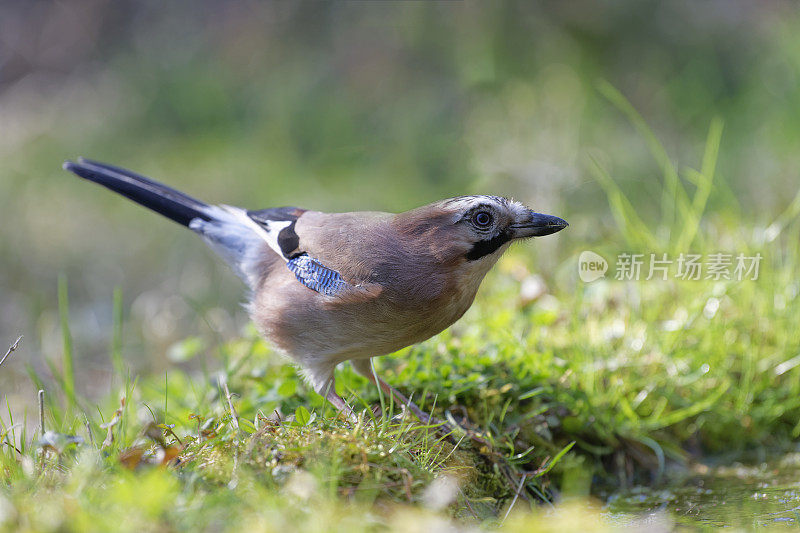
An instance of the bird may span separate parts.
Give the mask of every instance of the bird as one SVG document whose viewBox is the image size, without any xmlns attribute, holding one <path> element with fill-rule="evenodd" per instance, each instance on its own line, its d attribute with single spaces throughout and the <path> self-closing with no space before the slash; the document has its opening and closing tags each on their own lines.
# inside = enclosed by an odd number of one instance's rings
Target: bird
<svg viewBox="0 0 800 533">
<path fill-rule="evenodd" d="M 253 210 L 221 204 L 209 204 L 125 168 L 83 158 L 63 163 L 64 169 L 107 188 L 194 231 L 231 267 L 250 289 L 247 309 L 260 334 L 292 360 L 310 386 L 339 411 L 353 417 L 353 409 L 335 392 L 335 367 L 349 360 L 354 370 L 415 414 L 424 424 L 432 420 L 414 402 L 377 375 L 371 360 L 423 341 L 448 328 L 469 309 L 486 274 L 513 242 L 553 234 L 569 226 L 562 218 L 532 211 L 519 202 L 495 195 L 468 195 L 446 199 L 398 214 L 375 211 L 328 213 L 295 207 L 277 207 Z"/>
</svg>

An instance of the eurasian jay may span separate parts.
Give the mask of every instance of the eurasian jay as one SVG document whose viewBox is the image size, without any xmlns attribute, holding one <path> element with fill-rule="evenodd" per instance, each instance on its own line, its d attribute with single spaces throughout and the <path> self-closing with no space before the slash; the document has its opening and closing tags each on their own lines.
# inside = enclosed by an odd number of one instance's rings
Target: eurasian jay
<svg viewBox="0 0 800 533">
<path fill-rule="evenodd" d="M 223 205 L 210 205 L 131 171 L 80 157 L 77 162 L 66 162 L 63 168 L 108 188 L 187 227 L 202 236 L 206 243 L 234 268 L 251 290 L 248 309 L 261 334 L 295 362 L 310 385 L 338 409 L 352 416 L 352 410 L 334 390 L 334 368 L 348 359 L 355 370 L 414 412 L 426 424 L 430 418 L 402 394 L 374 374 L 370 359 L 431 338 L 458 320 L 471 305 L 484 276 L 514 240 L 556 233 L 569 225 L 560 218 L 531 211 L 518 202 L 503 197 L 478 195 L 454 197 L 398 214 L 379 212 L 325 213 L 292 207 L 251 210 Z"/>
</svg>

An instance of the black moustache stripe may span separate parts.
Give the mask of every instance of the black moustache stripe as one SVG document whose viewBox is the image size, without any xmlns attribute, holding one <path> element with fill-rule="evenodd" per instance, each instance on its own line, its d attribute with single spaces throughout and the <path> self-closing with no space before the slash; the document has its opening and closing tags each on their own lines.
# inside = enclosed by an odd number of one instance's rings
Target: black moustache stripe
<svg viewBox="0 0 800 533">
<path fill-rule="evenodd" d="M 479 241 L 474 244 L 470 251 L 465 254 L 466 259 L 471 261 L 479 259 L 494 252 L 511 240 L 511 236 L 509 232 L 504 231 L 493 238 Z"/>
<path fill-rule="evenodd" d="M 277 239 L 278 244 L 285 257 L 290 257 L 295 250 L 299 247 L 299 237 L 295 231 L 296 220 L 291 222 L 291 224 L 279 232 Z"/>
</svg>

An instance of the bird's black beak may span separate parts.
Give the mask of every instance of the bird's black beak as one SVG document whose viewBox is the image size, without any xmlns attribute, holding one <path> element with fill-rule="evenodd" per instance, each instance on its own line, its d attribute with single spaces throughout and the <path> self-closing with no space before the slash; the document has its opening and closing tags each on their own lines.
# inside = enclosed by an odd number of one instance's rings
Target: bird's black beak
<svg viewBox="0 0 800 533">
<path fill-rule="evenodd" d="M 567 227 L 568 223 L 564 220 L 555 216 L 538 213 L 528 210 L 522 220 L 518 220 L 512 227 L 514 231 L 514 238 L 522 238 L 544 236 L 555 233 Z"/>
</svg>

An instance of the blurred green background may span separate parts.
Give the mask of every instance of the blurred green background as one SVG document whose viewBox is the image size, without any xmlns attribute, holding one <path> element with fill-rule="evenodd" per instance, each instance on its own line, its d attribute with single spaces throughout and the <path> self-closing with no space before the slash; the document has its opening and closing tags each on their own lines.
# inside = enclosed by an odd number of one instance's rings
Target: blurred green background
<svg viewBox="0 0 800 533">
<path fill-rule="evenodd" d="M 709 216 L 769 224 L 797 192 L 800 130 L 800 16 L 790 2 L 707 1 L 551 2 L 312 2 L 243 3 L 79 0 L 67 2 L 3 2 L 0 14 L 0 343 L 9 344 L 19 335 L 26 336 L 17 354 L 4 365 L 0 386 L 14 405 L 34 397 L 25 375 L 26 363 L 47 374 L 45 358 L 58 360 L 62 350 L 57 301 L 57 276 L 67 276 L 79 387 L 89 395 L 107 391 L 113 288 L 121 287 L 125 309 L 124 357 L 137 370 L 158 372 L 171 365 L 163 356 L 176 341 L 195 335 L 212 340 L 235 336 L 247 323 L 242 285 L 202 242 L 184 229 L 60 169 L 63 160 L 81 155 L 135 169 L 207 201 L 259 208 L 291 204 L 321 210 L 404 210 L 449 196 L 476 192 L 513 196 L 538 209 L 570 220 L 570 232 L 520 248 L 534 258 L 545 280 L 566 290 L 576 282 L 576 254 L 615 233 L 605 195 L 588 170 L 588 154 L 602 159 L 646 223 L 654 221 L 661 194 L 661 170 L 653 163 L 643 139 L 597 89 L 603 79 L 622 92 L 649 123 L 679 168 L 699 162 L 711 119 L 719 116 L 725 123 L 716 182 L 723 193 L 712 196 Z"/>
</svg>

